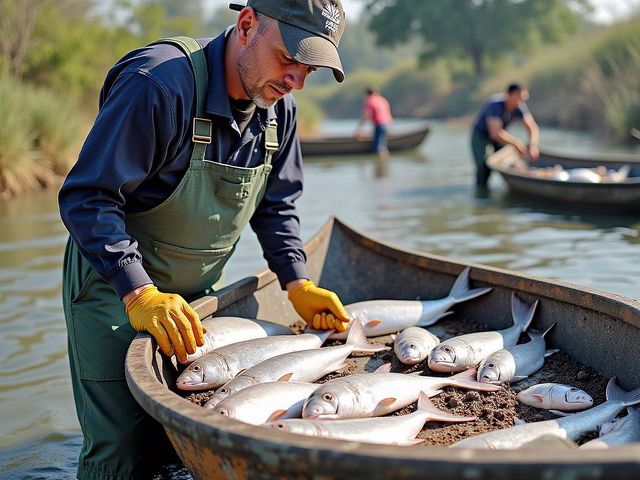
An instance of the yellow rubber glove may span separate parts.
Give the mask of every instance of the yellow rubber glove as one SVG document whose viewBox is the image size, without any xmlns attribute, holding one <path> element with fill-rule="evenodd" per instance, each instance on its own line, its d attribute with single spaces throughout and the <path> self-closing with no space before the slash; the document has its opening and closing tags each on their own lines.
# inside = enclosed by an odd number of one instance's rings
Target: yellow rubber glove
<svg viewBox="0 0 640 480">
<path fill-rule="evenodd" d="M 288 297 L 297 313 L 309 324 L 310 324 L 316 329 L 326 330 L 334 328 L 343 333 L 346 329 L 346 325 L 350 320 L 349 316 L 336 293 L 316 286 L 312 281 L 307 280 L 289 292 Z"/>
<path fill-rule="evenodd" d="M 187 354 L 195 353 L 196 347 L 204 345 L 203 327 L 197 314 L 193 309 L 180 295 L 159 292 L 155 286 L 148 286 L 126 304 L 126 312 L 133 328 L 140 332 L 145 331 L 153 335 L 164 355 L 171 356 L 175 353 L 179 360 L 183 362 L 187 361 Z"/>
</svg>

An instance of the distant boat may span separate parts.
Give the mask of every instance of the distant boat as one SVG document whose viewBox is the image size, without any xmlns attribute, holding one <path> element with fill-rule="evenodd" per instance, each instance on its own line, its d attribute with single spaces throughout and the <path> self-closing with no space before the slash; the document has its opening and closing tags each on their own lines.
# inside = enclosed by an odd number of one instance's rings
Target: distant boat
<svg viewBox="0 0 640 480">
<path fill-rule="evenodd" d="M 324 136 L 300 138 L 303 157 L 318 156 L 331 156 L 360 155 L 372 153 L 372 137 L 368 136 L 361 139 L 357 139 L 350 135 L 348 136 Z M 426 123 L 421 125 L 417 128 L 405 133 L 390 133 L 388 139 L 388 144 L 389 150 L 393 152 L 397 151 L 410 150 L 420 145 L 425 139 L 431 129 L 430 124 Z"/>
<path fill-rule="evenodd" d="M 559 165 L 565 169 L 606 167 L 608 169 L 618 170 L 626 165 L 631 167 L 628 178 L 621 182 L 588 183 L 576 181 L 566 181 L 532 176 L 513 166 L 523 161 L 514 148 L 509 145 L 487 158 L 487 165 L 502 176 L 510 189 L 515 193 L 554 201 L 561 204 L 572 203 L 592 206 L 613 207 L 629 210 L 640 210 L 640 155 L 620 154 L 598 157 L 568 156 L 546 151 L 541 153 L 538 161 L 530 165 L 541 168 L 552 167 Z"/>
</svg>

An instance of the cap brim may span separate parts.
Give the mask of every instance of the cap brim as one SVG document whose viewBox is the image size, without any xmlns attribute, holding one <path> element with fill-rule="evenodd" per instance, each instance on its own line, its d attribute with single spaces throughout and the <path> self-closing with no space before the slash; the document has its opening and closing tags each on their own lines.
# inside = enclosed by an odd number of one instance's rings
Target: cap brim
<svg viewBox="0 0 640 480">
<path fill-rule="evenodd" d="M 339 82 L 344 81 L 344 71 L 338 53 L 337 47 L 330 41 L 324 38 L 280 21 L 278 21 L 281 35 L 285 46 L 292 57 L 299 62 L 310 66 L 332 68 L 335 79 Z"/>
<path fill-rule="evenodd" d="M 246 4 L 234 3 L 230 3 L 229 6 L 229 8 L 236 11 L 240 11 L 247 6 Z"/>
</svg>

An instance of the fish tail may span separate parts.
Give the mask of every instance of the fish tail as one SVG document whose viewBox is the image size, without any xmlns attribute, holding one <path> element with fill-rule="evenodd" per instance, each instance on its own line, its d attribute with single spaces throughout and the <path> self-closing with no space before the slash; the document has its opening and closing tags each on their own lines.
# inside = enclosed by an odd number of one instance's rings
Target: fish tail
<svg viewBox="0 0 640 480">
<path fill-rule="evenodd" d="M 437 322 L 439 320 L 449 315 L 453 314 L 453 311 L 447 311 L 442 313 L 435 317 L 427 317 L 423 319 L 420 320 L 416 325 L 416 326 L 423 327 L 430 326 Z"/>
<path fill-rule="evenodd" d="M 531 330 L 527 332 L 527 333 L 531 339 L 533 339 L 537 337 L 541 337 L 544 338 L 549 332 L 551 330 L 555 327 L 556 323 L 554 323 L 544 331 L 542 332 L 538 330 Z"/>
<path fill-rule="evenodd" d="M 490 291 L 493 288 L 483 288 L 469 289 L 469 277 L 470 267 L 466 267 L 459 275 L 456 279 L 450 291 L 449 296 L 451 298 L 457 303 L 472 299 Z"/>
<path fill-rule="evenodd" d="M 477 419 L 477 417 L 473 416 L 468 417 L 451 414 L 438 409 L 429 398 L 429 394 L 423 391 L 419 396 L 417 406 L 417 410 L 426 413 L 428 416 L 427 421 L 458 422 L 472 421 Z"/>
<path fill-rule="evenodd" d="M 373 353 L 381 351 L 390 350 L 388 346 L 371 344 L 367 341 L 362 324 L 358 319 L 354 319 L 349 330 L 345 344 L 353 346 L 353 352 L 364 353 Z"/>
<path fill-rule="evenodd" d="M 628 392 L 621 388 L 617 383 L 617 377 L 613 376 L 609 381 L 606 390 L 606 398 L 608 402 L 614 400 L 618 401 L 622 401 L 627 407 L 635 405 L 640 404 L 640 388 Z"/>
<path fill-rule="evenodd" d="M 527 330 L 533 318 L 538 302 L 537 300 L 530 304 L 523 301 L 513 292 L 511 298 L 512 314 L 513 320 L 515 325 L 519 326 L 521 331 L 523 332 Z"/>
<path fill-rule="evenodd" d="M 500 390 L 501 386 L 476 381 L 477 373 L 477 368 L 472 368 L 457 374 L 447 379 L 443 378 L 450 385 L 455 386 L 460 388 L 483 391 L 495 391 Z"/>
</svg>

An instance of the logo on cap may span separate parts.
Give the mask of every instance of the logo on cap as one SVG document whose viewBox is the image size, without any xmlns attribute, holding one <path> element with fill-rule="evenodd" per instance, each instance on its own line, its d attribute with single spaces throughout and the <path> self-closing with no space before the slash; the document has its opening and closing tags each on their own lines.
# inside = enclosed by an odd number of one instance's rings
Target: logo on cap
<svg viewBox="0 0 640 480">
<path fill-rule="evenodd" d="M 327 19 L 325 26 L 325 29 L 333 33 L 336 33 L 339 27 L 340 23 L 340 12 L 336 6 L 329 4 L 331 5 L 325 5 L 322 11 L 322 15 Z"/>
</svg>

